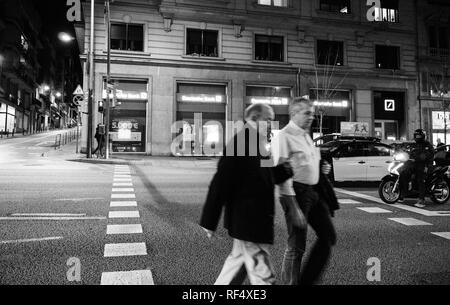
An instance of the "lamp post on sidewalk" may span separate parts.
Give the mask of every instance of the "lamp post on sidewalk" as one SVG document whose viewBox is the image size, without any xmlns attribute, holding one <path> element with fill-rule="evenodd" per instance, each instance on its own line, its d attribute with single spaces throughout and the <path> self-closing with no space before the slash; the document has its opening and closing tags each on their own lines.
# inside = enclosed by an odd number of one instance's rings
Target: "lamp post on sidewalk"
<svg viewBox="0 0 450 305">
<path fill-rule="evenodd" d="M 106 92 L 105 119 L 105 140 L 106 144 L 105 155 L 105 159 L 109 159 L 110 150 L 109 137 L 110 115 L 110 93 L 112 88 L 110 88 L 110 53 L 111 47 L 110 45 L 111 41 L 110 36 L 111 32 L 110 13 L 110 0 L 105 0 L 105 9 L 107 33 L 107 69 L 106 88 Z"/>
</svg>

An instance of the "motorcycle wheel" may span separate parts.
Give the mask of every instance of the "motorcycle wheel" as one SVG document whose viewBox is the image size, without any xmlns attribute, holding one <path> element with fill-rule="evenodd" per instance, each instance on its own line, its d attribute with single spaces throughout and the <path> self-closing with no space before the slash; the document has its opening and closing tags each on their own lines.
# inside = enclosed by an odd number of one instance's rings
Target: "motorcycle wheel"
<svg viewBox="0 0 450 305">
<path fill-rule="evenodd" d="M 393 193 L 393 188 L 395 184 L 397 179 L 396 179 L 392 177 L 391 178 L 385 179 L 380 183 L 378 190 L 379 196 L 385 203 L 390 204 L 394 204 L 398 199 L 400 194 L 399 193 L 399 187 L 397 187 L 397 191 Z"/>
<path fill-rule="evenodd" d="M 431 196 L 432 201 L 437 204 L 443 204 L 447 202 L 449 200 L 450 196 L 450 188 L 449 181 L 448 181 L 444 179 L 437 182 L 433 192 Z M 436 193 L 436 189 L 437 191 L 439 193 Z"/>
</svg>

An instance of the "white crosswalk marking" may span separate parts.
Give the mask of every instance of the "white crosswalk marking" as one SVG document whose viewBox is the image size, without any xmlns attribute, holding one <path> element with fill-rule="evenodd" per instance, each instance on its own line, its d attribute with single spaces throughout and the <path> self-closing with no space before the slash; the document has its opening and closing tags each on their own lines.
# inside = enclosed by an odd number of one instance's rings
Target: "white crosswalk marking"
<svg viewBox="0 0 450 305">
<path fill-rule="evenodd" d="M 113 187 L 126 186 L 133 186 L 133 184 L 131 183 L 123 182 L 125 183 L 119 182 L 117 183 L 113 183 Z"/>
<path fill-rule="evenodd" d="M 111 201 L 110 203 L 110 207 L 135 207 L 137 206 L 137 202 L 135 201 Z"/>
<path fill-rule="evenodd" d="M 111 198 L 125 198 L 123 199 L 131 198 L 135 198 L 135 194 L 113 194 L 112 193 Z"/>
<path fill-rule="evenodd" d="M 139 211 L 110 211 L 108 217 L 111 218 L 139 218 L 140 216 Z"/>
<path fill-rule="evenodd" d="M 104 253 L 104 257 L 111 257 L 132 256 L 136 256 L 147 255 L 147 251 L 145 243 L 141 242 L 143 243 L 125 243 L 109 244 L 105 244 Z"/>
<path fill-rule="evenodd" d="M 107 225 L 107 233 L 108 235 L 113 234 L 138 234 L 143 233 L 143 232 L 141 224 L 121 224 L 119 225 Z"/>
<path fill-rule="evenodd" d="M 431 234 L 444 238 L 448 240 L 450 240 L 450 232 L 431 232 Z"/>
<path fill-rule="evenodd" d="M 117 174 L 119 175 L 114 175 L 114 178 L 131 178 L 131 175 L 125 175 Z"/>
<path fill-rule="evenodd" d="M 112 192 L 134 192 L 134 188 L 114 188 L 113 187 Z"/>
<path fill-rule="evenodd" d="M 390 218 L 388 219 L 402 224 L 408 226 L 420 226 L 427 225 L 431 225 L 433 224 L 429 223 L 416 219 L 412 218 Z"/>
<path fill-rule="evenodd" d="M 372 207 L 362 208 L 358 207 L 357 209 L 359 209 L 366 212 L 371 213 L 392 213 L 391 211 L 383 209 L 376 207 Z"/>
<path fill-rule="evenodd" d="M 137 270 L 133 271 L 111 272 L 103 272 L 101 279 L 101 285 L 154 285 L 152 274 L 150 270 Z"/>
<path fill-rule="evenodd" d="M 132 181 L 131 178 L 114 178 L 113 181 L 116 182 L 130 182 Z"/>
<path fill-rule="evenodd" d="M 338 202 L 341 204 L 356 204 L 354 205 L 359 204 L 363 204 L 362 202 L 353 200 L 354 199 L 338 199 Z"/>
</svg>

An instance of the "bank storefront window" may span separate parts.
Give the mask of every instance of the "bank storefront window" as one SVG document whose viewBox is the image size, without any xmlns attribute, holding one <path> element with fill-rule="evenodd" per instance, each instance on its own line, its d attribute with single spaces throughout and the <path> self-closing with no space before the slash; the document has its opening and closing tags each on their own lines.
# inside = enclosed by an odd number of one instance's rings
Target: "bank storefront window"
<svg viewBox="0 0 450 305">
<path fill-rule="evenodd" d="M 404 106 L 405 100 L 405 93 L 401 92 L 377 91 L 373 91 L 374 101 L 374 126 L 375 136 L 380 138 L 385 141 L 397 141 L 406 138 L 406 129 L 405 110 Z"/>
<path fill-rule="evenodd" d="M 176 106 L 176 121 L 178 122 L 174 144 L 172 151 L 174 155 L 183 156 L 217 156 L 222 155 L 225 137 L 226 121 L 227 87 L 222 84 L 194 83 L 180 82 L 177 83 Z"/>
<path fill-rule="evenodd" d="M 110 139 L 112 143 L 112 152 L 141 153 L 146 151 L 146 125 L 148 94 L 148 85 L 147 81 L 126 80 L 117 79 L 112 81 L 115 87 L 116 105 L 111 109 L 110 116 Z M 106 99 L 106 89 L 103 92 L 103 98 Z"/>
<path fill-rule="evenodd" d="M 275 113 L 275 117 L 274 122 L 278 122 L 278 128 L 281 129 L 286 126 L 289 122 L 289 110 L 288 112 L 289 103 L 292 98 L 292 87 L 278 86 L 250 85 L 246 85 L 246 96 L 245 98 L 246 108 L 252 104 L 259 103 L 264 103 L 270 105 L 273 109 Z M 273 128 L 273 131 L 276 132 L 277 128 Z"/>
<path fill-rule="evenodd" d="M 336 133 L 340 133 L 341 122 L 346 122 L 351 121 L 351 91 L 347 90 L 331 90 L 312 88 L 314 89 L 310 89 L 310 98 L 315 108 L 316 114 L 316 118 L 313 123 L 313 133 L 315 137 L 327 134 Z"/>
</svg>

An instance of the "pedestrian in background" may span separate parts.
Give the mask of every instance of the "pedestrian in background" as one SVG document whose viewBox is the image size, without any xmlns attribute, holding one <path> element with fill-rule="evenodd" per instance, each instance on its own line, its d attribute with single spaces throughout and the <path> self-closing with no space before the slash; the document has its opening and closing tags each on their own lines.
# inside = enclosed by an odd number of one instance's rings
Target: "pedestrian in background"
<svg viewBox="0 0 450 305">
<path fill-rule="evenodd" d="M 261 162 L 265 159 L 267 151 L 261 151 L 266 148 L 267 134 L 267 129 L 262 126 L 274 119 L 274 112 L 270 106 L 263 104 L 253 104 L 245 110 L 245 128 L 238 132 L 228 144 L 224 151 L 224 155 L 219 161 L 217 171 L 211 182 L 201 217 L 200 223 L 210 238 L 216 229 L 224 206 L 224 225 L 233 241 L 233 247 L 215 283 L 217 285 L 242 284 L 247 277 L 252 285 L 269 285 L 275 283 L 275 277 L 269 252 L 269 248 L 274 239 L 274 219 L 275 209 L 274 186 L 292 177 L 292 169 L 288 163 L 281 164 L 276 167 L 264 167 Z M 243 143 L 244 147 L 237 146 Z"/>
<path fill-rule="evenodd" d="M 103 157 L 103 149 L 105 140 L 105 136 L 103 128 L 101 130 L 100 126 L 101 127 L 99 123 L 96 128 L 96 132 L 94 136 L 97 142 L 97 148 L 91 153 L 94 154 L 98 151 L 99 151 L 99 155 Z M 98 157 L 98 154 L 97 155 Z"/>
<path fill-rule="evenodd" d="M 331 252 L 331 247 L 336 243 L 336 234 L 331 218 L 339 207 L 337 199 L 331 184 L 326 176 L 330 172 L 331 166 L 325 161 L 321 161 L 320 149 L 315 146 L 309 134 L 314 117 L 314 107 L 308 99 L 302 98 L 294 98 L 289 107 L 290 121 L 286 127 L 282 129 L 274 139 L 272 145 L 272 150 L 275 163 L 290 161 L 294 172 L 293 178 L 280 185 L 280 202 L 284 210 L 288 232 L 288 240 L 282 266 L 282 282 L 289 285 L 310 285 L 318 281 L 329 259 Z M 301 273 L 301 262 L 306 249 L 307 227 L 304 218 L 313 229 L 318 237 Z"/>
</svg>

